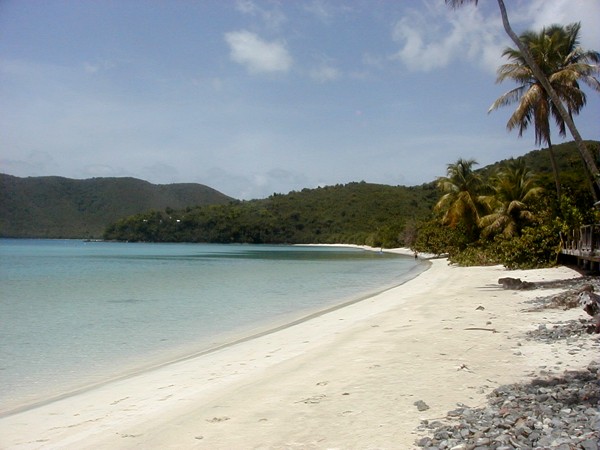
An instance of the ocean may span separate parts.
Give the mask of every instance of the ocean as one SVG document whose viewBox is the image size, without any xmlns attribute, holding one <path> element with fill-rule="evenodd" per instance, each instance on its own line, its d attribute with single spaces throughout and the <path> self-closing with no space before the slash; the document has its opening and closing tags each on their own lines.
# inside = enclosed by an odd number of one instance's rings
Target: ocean
<svg viewBox="0 0 600 450">
<path fill-rule="evenodd" d="M 402 283 L 424 267 L 414 258 L 391 254 L 344 247 L 88 242 L 69 240 L 0 239 L 0 415 L 8 412 L 134 372 L 218 347 L 228 343 L 348 302 L 356 301 Z"/>
</svg>

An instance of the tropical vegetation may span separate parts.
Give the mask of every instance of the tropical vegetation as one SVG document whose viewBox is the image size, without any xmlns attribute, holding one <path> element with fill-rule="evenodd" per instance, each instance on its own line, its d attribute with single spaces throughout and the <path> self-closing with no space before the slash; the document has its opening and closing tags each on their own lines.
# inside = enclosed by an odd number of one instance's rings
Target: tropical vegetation
<svg viewBox="0 0 600 450">
<path fill-rule="evenodd" d="M 450 261 L 462 264 L 504 264 L 511 268 L 550 265 L 556 262 L 562 233 L 574 227 L 596 220 L 590 192 L 585 187 L 585 174 L 573 142 L 554 146 L 564 192 L 560 201 L 543 193 L 553 190 L 553 177 L 548 157 L 548 149 L 536 150 L 516 159 L 507 160 L 476 170 L 476 161 L 461 159 L 448 166 L 446 176 L 438 178 L 437 182 L 415 187 L 377 185 L 363 182 L 295 191 L 288 194 L 275 194 L 265 199 L 246 201 L 232 201 L 224 205 L 208 205 L 175 210 L 151 211 L 124 218 L 106 228 L 105 238 L 131 241 L 247 243 L 342 243 L 389 247 L 407 246 L 421 252 L 449 255 Z M 590 151 L 597 155 L 600 151 L 600 142 L 586 141 Z"/>
<path fill-rule="evenodd" d="M 600 84 L 593 75 L 598 69 L 593 63 L 600 61 L 600 56 L 597 52 L 584 50 L 579 47 L 580 23 L 574 23 L 566 26 L 553 25 L 538 32 L 528 31 L 521 35 L 520 39 L 530 51 L 535 62 L 546 77 L 570 115 L 578 114 L 586 102 L 586 94 L 580 89 L 579 80 L 594 89 L 600 91 Z M 508 91 L 495 101 L 489 111 L 517 102 L 517 107 L 506 125 L 509 130 L 517 128 L 521 137 L 530 124 L 534 127 L 536 144 L 547 143 L 554 174 L 557 197 L 561 196 L 560 180 L 552 146 L 550 118 L 554 119 L 560 135 L 566 136 L 565 122 L 549 95 L 531 69 L 520 50 L 508 47 L 502 54 L 511 61 L 499 67 L 497 82 L 511 80 L 517 82 L 517 87 Z"/>
<path fill-rule="evenodd" d="M 506 7 L 503 0 L 497 0 L 498 5 L 501 15 L 503 26 L 506 32 L 521 53 L 524 60 L 532 72 L 536 80 L 538 80 L 550 98 L 559 115 L 569 130 L 576 144 L 576 147 L 584 163 L 586 176 L 586 185 L 590 186 L 590 191 L 597 201 L 600 190 L 600 172 L 596 163 L 596 159 L 592 156 L 567 109 L 561 101 L 559 96 L 546 75 L 539 66 L 532 54 L 526 42 L 522 41 L 512 28 L 510 24 Z M 478 4 L 478 0 L 445 0 L 446 4 L 454 8 L 458 8 L 467 3 Z M 598 74 L 598 66 L 595 66 L 594 71 Z"/>
<path fill-rule="evenodd" d="M 435 186 L 431 183 L 414 187 L 380 185 L 363 182 L 353 182 L 348 184 L 293 191 L 287 194 L 274 194 L 265 199 L 231 202 L 226 205 L 193 206 L 180 210 L 167 209 L 162 211 L 152 211 L 124 218 L 108 226 L 104 235 L 106 239 L 134 241 L 240 243 L 265 244 L 342 243 L 389 247 L 397 247 L 403 244 L 405 230 L 415 229 L 415 223 L 427 217 L 438 196 Z"/>
<path fill-rule="evenodd" d="M 448 254 L 450 261 L 464 265 L 502 264 L 510 268 L 527 268 L 551 265 L 556 263 L 561 246 L 561 236 L 585 223 L 595 223 L 599 218 L 592 204 L 590 191 L 583 188 L 584 176 L 581 161 L 577 158 L 573 159 L 574 144 L 562 144 L 555 148 L 564 183 L 564 192 L 559 201 L 555 196 L 545 195 L 553 184 L 550 168 L 543 161 L 540 152 L 533 152 L 520 158 L 504 161 L 478 171 L 473 170 L 476 161 L 459 159 L 456 163 L 448 165 L 447 176 L 438 178 L 438 186 L 441 196 L 434 209 L 434 213 L 429 219 L 421 224 L 412 247 L 419 251 Z M 587 142 L 591 152 L 597 154 L 600 149 L 596 142 Z M 535 174 L 533 167 L 545 170 L 544 176 Z"/>
</svg>

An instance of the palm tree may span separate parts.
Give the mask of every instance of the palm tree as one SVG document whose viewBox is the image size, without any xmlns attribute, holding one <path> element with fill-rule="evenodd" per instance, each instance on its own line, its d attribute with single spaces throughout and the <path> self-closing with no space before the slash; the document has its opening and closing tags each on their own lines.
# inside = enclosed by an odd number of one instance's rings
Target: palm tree
<svg viewBox="0 0 600 450">
<path fill-rule="evenodd" d="M 483 216 L 479 222 L 484 237 L 492 235 L 501 235 L 505 237 L 512 237 L 520 235 L 521 229 L 534 219 L 534 215 L 529 209 L 528 202 L 541 193 L 543 189 L 537 186 L 537 177 L 526 166 L 524 160 L 511 160 L 496 176 L 492 184 L 493 195 L 485 196 L 483 200 L 489 208 L 491 213 Z"/>
<path fill-rule="evenodd" d="M 444 194 L 435 206 L 436 210 L 443 211 L 442 223 L 454 228 L 460 224 L 464 225 L 468 233 L 474 238 L 477 232 L 481 208 L 479 197 L 482 191 L 484 184 L 481 177 L 473 171 L 473 166 L 478 163 L 473 159 L 467 160 L 461 158 L 456 163 L 447 165 L 447 176 L 438 178 L 437 183 L 438 187 Z"/>
<path fill-rule="evenodd" d="M 530 31 L 522 34 L 520 39 L 529 49 L 534 59 L 567 109 L 570 115 L 577 114 L 586 103 L 585 93 L 579 88 L 578 80 L 581 80 L 593 88 L 600 91 L 600 83 L 593 76 L 596 66 L 589 63 L 600 61 L 600 55 L 596 52 L 583 50 L 578 46 L 580 23 L 574 23 L 565 27 L 557 25 L 542 29 L 540 33 Z M 548 144 L 558 198 L 560 198 L 561 192 L 558 170 L 551 142 L 550 115 L 554 118 L 561 136 L 566 136 L 565 123 L 550 97 L 529 66 L 520 51 L 509 47 L 501 55 L 508 57 L 510 63 L 502 65 L 498 70 L 497 83 L 509 79 L 516 81 L 520 85 L 509 91 L 496 100 L 490 108 L 490 112 L 499 107 L 518 102 L 517 108 L 507 123 L 508 130 L 518 128 L 520 137 L 533 121 L 536 145 L 544 142 Z"/>
<path fill-rule="evenodd" d="M 522 54 L 524 59 L 527 63 L 536 78 L 545 89 L 565 124 L 569 129 L 575 141 L 581 157 L 597 189 L 600 190 L 600 173 L 594 160 L 567 110 L 561 102 L 559 97 L 552 87 L 549 81 L 535 61 L 529 50 L 512 29 L 508 17 L 507 11 L 503 0 L 497 0 L 501 15 L 504 28 L 508 35 Z M 471 3 L 478 4 L 478 0 L 445 0 L 446 4 L 456 8 L 461 6 L 466 3 Z M 596 190 L 592 187 L 592 194 L 595 199 L 598 198 Z"/>
</svg>

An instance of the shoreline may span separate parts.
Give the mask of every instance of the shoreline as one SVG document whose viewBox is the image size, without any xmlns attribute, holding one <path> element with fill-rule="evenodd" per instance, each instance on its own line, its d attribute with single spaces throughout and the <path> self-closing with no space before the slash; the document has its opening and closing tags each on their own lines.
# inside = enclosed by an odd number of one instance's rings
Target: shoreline
<svg viewBox="0 0 600 450">
<path fill-rule="evenodd" d="M 400 277 L 399 281 L 381 286 L 377 289 L 370 292 L 355 296 L 349 296 L 338 299 L 339 303 L 334 303 L 327 306 L 310 308 L 283 315 L 255 324 L 220 334 L 218 339 L 209 344 L 201 346 L 186 346 L 187 351 L 177 350 L 166 356 L 149 359 L 146 363 L 120 372 L 101 380 L 72 387 L 64 392 L 47 396 L 30 402 L 16 405 L 0 411 L 0 419 L 41 407 L 90 391 L 115 382 L 129 379 L 166 366 L 196 358 L 274 333 L 365 300 L 401 286 L 428 269 L 430 265 L 424 257 L 411 269 Z M 308 244 L 303 246 L 313 247 L 318 246 L 330 247 L 351 248 L 367 251 L 378 252 L 381 250 L 372 247 L 347 244 Z M 384 251 L 406 256 L 413 256 L 409 249 L 393 249 Z"/>
<path fill-rule="evenodd" d="M 561 369 L 577 368 L 596 356 L 582 351 L 575 358 L 559 347 L 551 352 L 540 344 L 518 346 L 520 355 L 515 354 L 519 337 L 536 320 L 543 322 L 568 315 L 585 318 L 583 310 L 522 313 L 523 302 L 541 295 L 539 291 L 505 291 L 496 283 L 500 276 L 520 277 L 530 282 L 580 277 L 576 271 L 562 267 L 529 271 L 507 271 L 498 266 L 467 268 L 449 266 L 445 260 L 432 260 L 428 269 L 409 281 L 371 297 L 346 304 L 205 353 L 193 355 L 138 374 L 131 375 L 40 406 L 0 418 L 0 448 L 131 448 L 136 446 L 170 448 L 371 448 L 411 448 L 416 438 L 415 431 L 421 419 L 440 417 L 458 402 L 479 404 L 494 386 L 523 379 L 534 369 L 557 357 L 563 358 Z M 413 404 L 421 399 L 431 408 L 421 413 Z"/>
</svg>

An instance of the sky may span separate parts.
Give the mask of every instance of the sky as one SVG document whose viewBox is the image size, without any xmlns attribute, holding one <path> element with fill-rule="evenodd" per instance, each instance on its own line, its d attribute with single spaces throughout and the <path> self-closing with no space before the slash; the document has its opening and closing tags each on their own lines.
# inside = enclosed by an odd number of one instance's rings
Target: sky
<svg viewBox="0 0 600 450">
<path fill-rule="evenodd" d="M 461 158 L 473 158 L 482 166 L 536 149 L 533 132 L 528 131 L 521 137 L 505 128 L 513 106 L 487 113 L 494 100 L 516 85 L 495 82 L 503 48 L 513 45 L 503 30 L 497 3 L 491 0 L 453 10 L 439 0 L 0 0 L 0 172 L 22 177 L 51 175 L 82 179 L 96 177 L 137 177 L 157 184 L 202 183 L 237 199 L 252 199 L 320 186 L 360 182 L 415 186 L 445 175 L 447 165 Z M 516 33 L 557 23 L 581 22 L 581 46 L 600 51 L 600 0 L 505 0 Z M 584 139 L 600 140 L 600 94 L 585 87 L 588 103 L 575 121 Z M 572 140 L 553 133 L 553 143 Z"/>
</svg>

